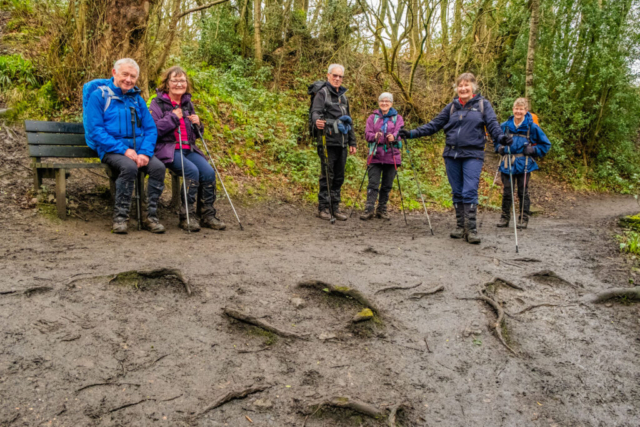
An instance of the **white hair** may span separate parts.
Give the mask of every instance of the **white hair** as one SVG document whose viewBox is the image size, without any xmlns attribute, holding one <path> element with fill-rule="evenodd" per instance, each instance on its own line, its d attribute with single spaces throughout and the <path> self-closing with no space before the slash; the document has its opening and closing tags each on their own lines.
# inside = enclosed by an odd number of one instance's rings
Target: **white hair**
<svg viewBox="0 0 640 427">
<path fill-rule="evenodd" d="M 332 70 L 337 67 L 339 67 L 342 71 L 343 75 L 345 71 L 345 70 L 344 66 L 340 64 L 331 64 L 328 68 L 328 74 L 331 74 Z"/>
<path fill-rule="evenodd" d="M 124 58 L 117 60 L 114 65 L 114 70 L 118 71 L 121 65 L 126 64 L 133 66 L 137 71 L 139 75 L 140 73 L 140 68 L 136 61 L 130 58 Z"/>
<path fill-rule="evenodd" d="M 382 100 L 386 99 L 393 103 L 393 96 L 392 94 L 388 92 L 384 92 L 379 96 L 378 101 L 382 101 Z"/>
</svg>

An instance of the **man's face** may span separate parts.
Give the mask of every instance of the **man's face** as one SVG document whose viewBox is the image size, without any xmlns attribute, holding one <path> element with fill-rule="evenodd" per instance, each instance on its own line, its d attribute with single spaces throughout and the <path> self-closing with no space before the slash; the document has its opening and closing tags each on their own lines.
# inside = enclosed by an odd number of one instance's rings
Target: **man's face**
<svg viewBox="0 0 640 427">
<path fill-rule="evenodd" d="M 124 93 L 134 88 L 138 77 L 138 73 L 135 67 L 130 64 L 121 64 L 118 70 L 114 69 L 112 70 L 112 74 L 114 78 L 114 82 L 115 86 L 120 88 Z"/>
<path fill-rule="evenodd" d="M 327 74 L 327 78 L 329 82 L 334 88 L 338 89 L 342 84 L 344 76 L 343 73 L 342 69 L 339 67 L 334 67 L 331 71 L 331 72 Z"/>
</svg>

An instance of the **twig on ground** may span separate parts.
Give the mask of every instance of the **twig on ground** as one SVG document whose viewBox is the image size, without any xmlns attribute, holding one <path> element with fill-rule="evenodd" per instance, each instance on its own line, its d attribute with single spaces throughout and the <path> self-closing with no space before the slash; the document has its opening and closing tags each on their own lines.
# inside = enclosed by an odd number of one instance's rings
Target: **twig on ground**
<svg viewBox="0 0 640 427">
<path fill-rule="evenodd" d="M 540 304 L 535 304 L 527 307 L 515 313 L 511 313 L 514 315 L 519 315 L 536 308 L 543 307 L 566 307 L 571 305 L 566 305 L 556 304 L 546 303 L 542 303 Z"/>
<path fill-rule="evenodd" d="M 370 404 L 361 401 L 353 400 L 349 397 L 336 396 L 329 399 L 314 403 L 308 406 L 311 408 L 333 407 L 338 408 L 348 409 L 370 417 L 376 419 L 384 418 L 386 416 L 385 411 L 378 408 Z"/>
<path fill-rule="evenodd" d="M 137 402 L 129 403 L 112 409 L 108 411 L 108 413 L 112 413 L 129 407 L 133 406 L 149 401 L 155 401 L 155 399 L 144 399 Z"/>
<path fill-rule="evenodd" d="M 494 283 L 495 284 L 501 283 L 510 287 L 517 290 L 523 291 L 526 290 L 522 287 L 513 283 L 513 282 L 507 280 L 499 277 L 494 277 L 488 284 Z"/>
<path fill-rule="evenodd" d="M 415 285 L 410 286 L 406 287 L 398 286 L 392 286 L 380 289 L 375 292 L 374 295 L 388 291 L 395 290 L 406 290 L 413 289 L 423 284 L 420 282 Z"/>
<path fill-rule="evenodd" d="M 105 382 L 101 383 L 97 383 L 89 384 L 80 388 L 80 389 L 76 390 L 76 394 L 84 390 L 95 387 L 102 386 L 116 386 L 120 387 L 126 385 L 131 386 L 140 387 L 140 384 L 130 383 L 118 383 L 108 382 Z"/>
<path fill-rule="evenodd" d="M 429 347 L 427 339 L 427 337 L 424 337 L 424 340 L 426 348 L 428 353 L 432 353 L 432 352 Z"/>
<path fill-rule="evenodd" d="M 298 283 L 298 287 L 305 288 L 310 288 L 327 292 L 330 294 L 336 294 L 345 297 L 349 297 L 355 300 L 364 306 L 369 308 L 377 314 L 379 311 L 376 305 L 356 289 L 351 288 L 344 286 L 337 286 L 318 280 L 311 280 Z"/>
<path fill-rule="evenodd" d="M 422 298 L 423 297 L 431 295 L 440 292 L 444 290 L 444 287 L 445 286 L 441 285 L 431 290 L 425 292 L 421 292 L 410 294 L 409 298 L 413 300 L 418 300 Z"/>
<path fill-rule="evenodd" d="M 538 278 L 545 278 L 555 280 L 559 282 L 567 285 L 573 288 L 578 288 L 580 287 L 564 279 L 559 276 L 554 272 L 550 270 L 542 270 L 535 273 L 530 274 L 528 277 L 533 279 Z"/>
<path fill-rule="evenodd" d="M 294 338 L 298 339 L 307 340 L 309 335 L 302 335 L 280 329 L 253 316 L 246 314 L 234 309 L 230 308 L 224 308 L 223 313 L 227 316 L 236 320 L 252 325 L 273 333 L 282 337 L 289 338 Z"/>
<path fill-rule="evenodd" d="M 272 385 L 264 385 L 262 386 L 255 386 L 243 389 L 229 392 L 215 400 L 214 402 L 198 414 L 193 417 L 197 419 L 201 417 L 207 413 L 233 400 L 239 399 L 243 399 L 250 395 L 269 389 Z"/>
<path fill-rule="evenodd" d="M 272 347 L 266 346 L 255 350 L 238 350 L 238 353 L 241 354 L 256 353 L 268 350 Z"/>
</svg>

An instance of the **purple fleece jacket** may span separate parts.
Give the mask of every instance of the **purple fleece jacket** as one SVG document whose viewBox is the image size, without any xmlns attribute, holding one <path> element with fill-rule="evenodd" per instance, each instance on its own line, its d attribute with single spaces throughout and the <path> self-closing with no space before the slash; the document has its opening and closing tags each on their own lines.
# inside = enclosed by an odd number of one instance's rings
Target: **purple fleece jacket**
<svg viewBox="0 0 640 427">
<path fill-rule="evenodd" d="M 370 143 L 379 143 L 370 160 L 371 164 L 375 163 L 382 164 L 394 164 L 394 157 L 397 165 L 400 166 L 401 162 L 401 153 L 400 149 L 391 146 L 386 139 L 386 135 L 393 133 L 395 140 L 392 144 L 397 144 L 398 133 L 404 124 L 403 118 L 392 109 L 388 112 L 389 118 L 387 125 L 386 133 L 376 141 L 376 133 L 382 133 L 382 129 L 384 121 L 384 116 L 379 109 L 368 117 L 365 130 L 365 139 Z M 397 117 L 394 124 L 392 119 L 394 112 Z M 387 142 L 387 151 L 385 152 L 384 143 Z M 374 119 L 377 114 L 378 118 L 374 123 Z"/>
<path fill-rule="evenodd" d="M 180 119 L 172 112 L 173 108 L 170 101 L 164 97 L 164 93 L 158 90 L 157 97 L 152 100 L 149 108 L 156 125 L 158 135 L 155 150 L 155 156 L 165 164 L 170 164 L 174 161 L 175 146 L 177 142 L 174 133 L 176 129 L 180 126 Z M 191 100 L 191 94 L 185 93 L 181 99 L 181 107 L 183 111 L 184 120 L 187 132 L 187 137 L 183 136 L 184 143 L 189 142 L 191 149 L 204 157 L 203 153 L 195 144 L 196 138 L 196 134 L 192 127 L 187 115 L 196 114 Z M 199 127 L 201 132 L 205 129 L 201 123 Z"/>
</svg>

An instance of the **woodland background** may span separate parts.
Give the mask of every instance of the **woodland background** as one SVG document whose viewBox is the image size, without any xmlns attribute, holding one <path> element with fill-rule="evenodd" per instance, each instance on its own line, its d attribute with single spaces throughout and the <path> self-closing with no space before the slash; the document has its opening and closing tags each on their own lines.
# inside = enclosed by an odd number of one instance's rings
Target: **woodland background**
<svg viewBox="0 0 640 427">
<path fill-rule="evenodd" d="M 142 67 L 140 86 L 146 98 L 154 94 L 161 71 L 174 63 L 186 67 L 193 82 L 195 102 L 231 192 L 259 198 L 274 197 L 314 202 L 320 161 L 306 131 L 309 100 L 306 91 L 312 81 L 325 78 L 327 64 L 337 62 L 346 65 L 345 81 L 358 135 L 359 154 L 348 159 L 345 198 L 347 206 L 357 202 L 356 191 L 365 169 L 364 123 L 382 91 L 395 93 L 395 106 L 412 127 L 430 120 L 452 99 L 454 78 L 466 70 L 477 74 L 482 94 L 492 102 L 501 122 L 509 118 L 513 99 L 527 95 L 554 147 L 542 166 L 548 176 L 576 189 L 635 193 L 640 183 L 638 132 L 640 125 L 639 55 L 640 51 L 640 0 L 263 0 L 0 0 L 2 33 L 0 40 L 0 101 L 10 109 L 5 116 L 14 123 L 26 119 L 81 121 L 81 93 L 84 82 L 109 75 L 115 59 L 133 56 Z M 439 206 L 450 207 L 450 191 L 440 156 L 444 141 L 442 135 L 412 141 L 413 154 L 429 200 Z M 400 176 L 410 209 L 419 208 L 417 189 L 408 168 Z M 488 187 L 494 177 L 483 173 L 481 203 L 497 204 L 499 195 L 487 201 Z"/>
</svg>

